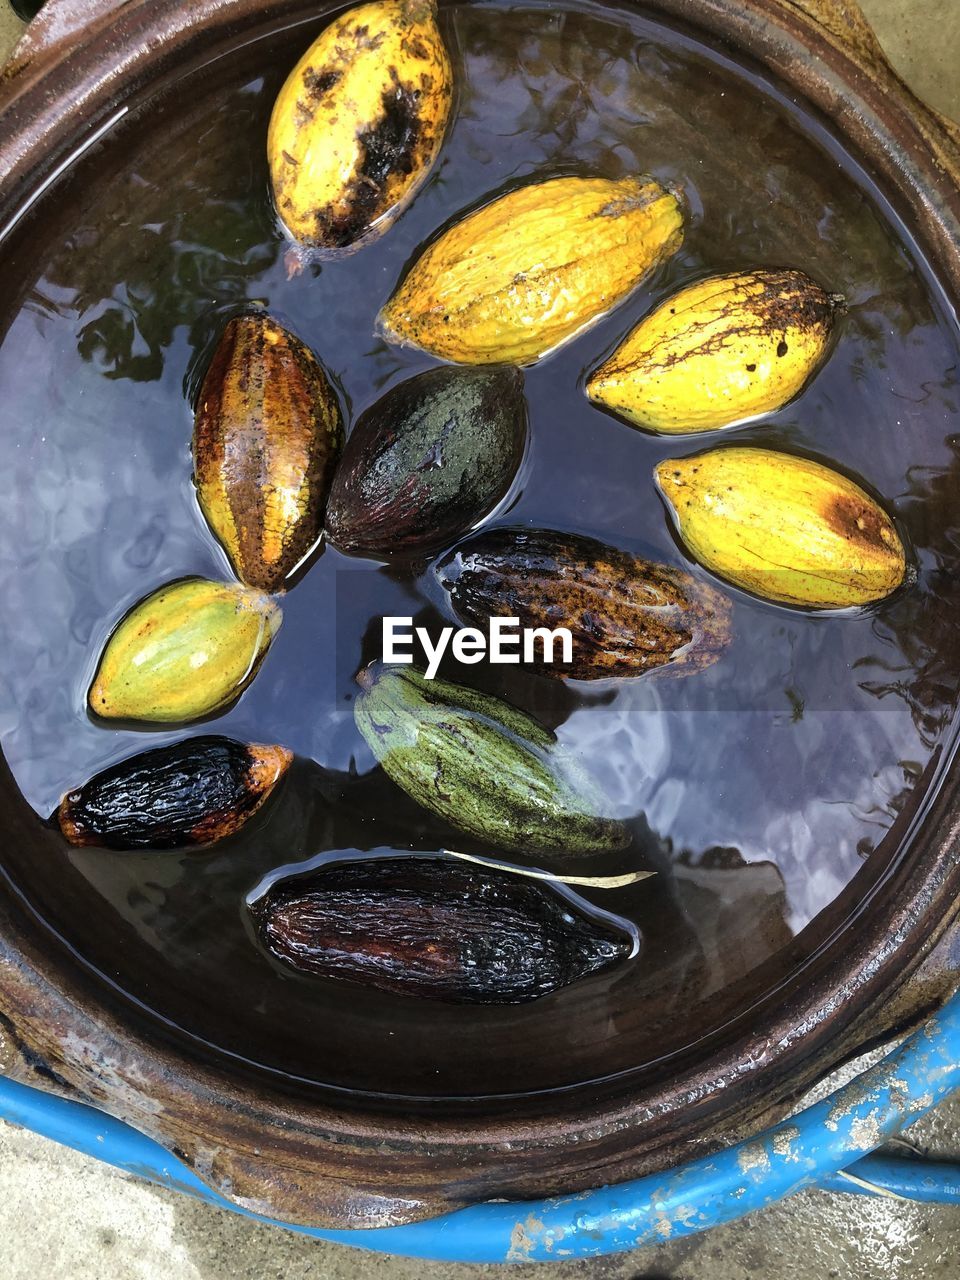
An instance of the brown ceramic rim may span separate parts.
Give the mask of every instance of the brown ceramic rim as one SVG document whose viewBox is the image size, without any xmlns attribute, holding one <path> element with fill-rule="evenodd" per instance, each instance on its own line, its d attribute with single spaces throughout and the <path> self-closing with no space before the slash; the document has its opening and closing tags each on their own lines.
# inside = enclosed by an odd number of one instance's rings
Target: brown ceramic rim
<svg viewBox="0 0 960 1280">
<path fill-rule="evenodd" d="M 165 1143 L 224 1195 L 257 1212 L 321 1226 L 375 1226 L 410 1221 L 493 1196 L 521 1199 L 615 1182 L 686 1158 L 699 1147 L 725 1141 L 770 1114 L 854 1048 L 944 996 L 954 983 L 953 928 L 960 906 L 960 778 L 953 768 L 925 816 L 924 826 L 883 889 L 890 904 L 834 944 L 829 961 L 813 962 L 769 1018 L 759 1019 L 708 1061 L 679 1068 L 674 1080 L 623 1097 L 582 1088 L 564 1093 L 559 1107 L 545 1098 L 523 1111 L 488 1108 L 480 1120 L 441 1113 L 425 1120 L 351 1109 L 348 1103 L 294 1101 L 277 1087 L 197 1063 L 133 1018 L 119 1019 L 100 986 L 49 938 L 8 886 L 0 881 L 0 1068 L 19 1079 L 93 1102 Z M 840 0 L 649 0 L 644 9 L 688 24 L 764 64 L 828 116 L 892 197 L 952 296 L 960 298 L 960 131 L 916 99 L 892 71 L 855 6 Z M 133 92 L 257 22 L 302 11 L 293 0 L 266 5 L 251 0 L 51 0 L 16 52 L 0 87 L 0 226 L 54 172 L 59 163 Z M 12 814 L 3 838 L 17 841 L 30 815 Z M 924 961 L 931 981 L 916 981 Z"/>
</svg>

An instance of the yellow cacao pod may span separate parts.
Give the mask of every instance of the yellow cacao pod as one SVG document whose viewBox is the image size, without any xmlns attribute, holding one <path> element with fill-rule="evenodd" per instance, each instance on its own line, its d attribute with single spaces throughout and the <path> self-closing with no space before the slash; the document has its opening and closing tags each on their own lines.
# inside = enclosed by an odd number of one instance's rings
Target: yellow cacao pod
<svg viewBox="0 0 960 1280">
<path fill-rule="evenodd" d="M 629 177 L 618 180 L 566 177 L 525 185 L 497 199 L 452 226 L 423 252 L 380 315 L 380 329 L 389 340 L 418 347 L 445 360 L 470 364 L 501 363 L 530 364 L 577 335 L 610 311 L 682 243 L 682 215 L 677 197 L 650 178 Z"/>
<path fill-rule="evenodd" d="M 657 484 L 674 517 L 680 537 L 696 560 L 723 578 L 765 599 L 812 609 L 834 609 L 866 605 L 882 599 L 902 583 L 906 569 L 905 550 L 893 522 L 873 498 L 847 477 L 813 460 L 764 449 L 734 446 L 661 462 L 654 471 Z"/>
<path fill-rule="evenodd" d="M 293 238 L 306 245 L 332 251 L 358 245 L 385 232 L 423 184 L 439 152 L 450 111 L 453 78 L 450 61 L 437 25 L 435 0 L 380 0 L 351 9 L 331 23 L 301 58 L 280 91 L 271 116 L 267 145 L 269 166 L 277 211 Z"/>
<path fill-rule="evenodd" d="M 589 399 L 638 427 L 661 434 L 681 434 L 719 429 L 776 411 L 799 393 L 825 355 L 836 316 L 844 304 L 840 295 L 829 294 L 800 271 L 756 271 L 709 277 L 678 291 L 642 320 L 607 361 L 591 375 L 586 386 Z"/>
</svg>

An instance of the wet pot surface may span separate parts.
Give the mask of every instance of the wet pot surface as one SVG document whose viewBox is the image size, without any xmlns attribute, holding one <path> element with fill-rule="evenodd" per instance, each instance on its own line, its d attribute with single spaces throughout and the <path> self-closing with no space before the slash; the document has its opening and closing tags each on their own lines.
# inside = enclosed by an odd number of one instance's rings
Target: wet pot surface
<svg viewBox="0 0 960 1280">
<path fill-rule="evenodd" d="M 21 222 L 8 253 L 0 366 L 5 425 L 0 441 L 0 720 L 5 761 L 36 820 L 36 840 L 2 850 L 3 869 L 32 908 L 84 963 L 197 1055 L 240 1058 L 256 1070 L 361 1094 L 443 1099 L 538 1093 L 631 1072 L 649 1081 L 669 1075 L 682 1055 L 705 1053 L 814 957 L 911 849 L 906 835 L 937 787 L 953 738 L 960 659 L 956 628 L 957 342 L 939 286 L 879 193 L 827 130 L 760 75 L 633 11 L 589 6 L 449 6 L 441 18 L 459 73 L 456 118 L 432 180 L 388 236 L 354 256 L 297 271 L 271 211 L 262 145 L 271 104 L 286 73 L 321 21 L 271 31 L 144 98 L 63 174 Z M 650 477 L 658 461 L 706 442 L 648 437 L 590 407 L 581 382 L 656 299 L 706 272 L 766 265 L 802 268 L 850 304 L 828 363 L 799 399 L 775 416 L 722 437 L 813 455 L 861 479 L 887 502 L 910 546 L 916 580 L 880 606 L 854 615 L 813 617 L 734 593 L 733 643 L 719 662 L 693 677 L 569 685 L 507 668 L 445 668 L 443 675 L 496 692 L 551 727 L 593 767 L 633 834 L 630 850 L 589 864 L 598 873 L 643 865 L 659 874 L 628 890 L 587 896 L 595 907 L 626 918 L 643 939 L 639 956 L 528 1006 L 458 1009 L 296 976 L 274 964 L 255 941 L 245 903 L 274 878 L 342 857 L 454 847 L 491 854 L 420 811 L 377 768 L 353 722 L 354 673 L 378 651 L 381 614 L 413 614 L 421 626 L 447 622 L 429 574 L 324 553 L 284 600 L 284 627 L 257 680 L 215 729 L 238 739 L 284 743 L 299 755 L 276 800 L 239 835 L 208 852 L 147 854 L 69 848 L 48 820 L 63 792 L 111 762 L 180 735 L 107 729 L 86 718 L 84 700 L 94 661 L 117 618 L 148 591 L 187 573 L 225 578 L 228 566 L 198 513 L 190 478 L 191 401 L 224 321 L 245 303 L 263 303 L 316 350 L 339 385 L 350 419 L 430 360 L 376 338 L 373 318 L 419 245 L 456 215 L 529 174 L 648 172 L 684 190 L 689 224 L 683 250 L 603 323 L 525 375 L 531 437 L 520 480 L 493 520 L 574 531 L 699 573 L 674 539 Z"/>
</svg>

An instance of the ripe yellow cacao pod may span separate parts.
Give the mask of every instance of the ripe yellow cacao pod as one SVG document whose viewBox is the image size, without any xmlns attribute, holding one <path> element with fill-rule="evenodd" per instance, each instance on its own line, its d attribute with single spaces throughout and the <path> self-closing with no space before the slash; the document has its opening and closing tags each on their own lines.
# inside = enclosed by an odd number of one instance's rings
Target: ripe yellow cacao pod
<svg viewBox="0 0 960 1280">
<path fill-rule="evenodd" d="M 680 537 L 696 559 L 719 576 L 765 599 L 813 609 L 834 609 L 865 605 L 881 600 L 900 585 L 906 572 L 905 550 L 893 522 L 873 498 L 847 477 L 813 460 L 765 449 L 735 446 L 661 462 L 654 471 L 657 484 L 674 517 Z"/>
<path fill-rule="evenodd" d="M 827 292 L 800 271 L 756 271 L 710 277 L 678 291 L 642 320 L 607 361 L 590 376 L 587 385 L 588 398 L 636 426 L 662 435 L 716 430 L 778 410 L 799 393 L 823 358 L 843 299 Z"/>
<path fill-rule="evenodd" d="M 528 365 L 571 339 L 615 307 L 658 265 L 681 245 L 682 215 L 678 198 L 649 177 L 614 179 L 563 177 L 525 185 L 499 198 L 455 224 L 423 252 L 380 315 L 380 329 L 389 340 L 415 346 L 443 359 L 468 364 L 503 363 Z"/>
<path fill-rule="evenodd" d="M 380 0 L 351 9 L 330 24 L 304 54 L 279 92 L 271 117 L 266 148 L 277 211 L 293 238 L 306 245 L 331 251 L 356 246 L 385 232 L 423 184 L 439 152 L 450 111 L 453 78 L 450 61 L 437 25 L 435 0 Z"/>
</svg>

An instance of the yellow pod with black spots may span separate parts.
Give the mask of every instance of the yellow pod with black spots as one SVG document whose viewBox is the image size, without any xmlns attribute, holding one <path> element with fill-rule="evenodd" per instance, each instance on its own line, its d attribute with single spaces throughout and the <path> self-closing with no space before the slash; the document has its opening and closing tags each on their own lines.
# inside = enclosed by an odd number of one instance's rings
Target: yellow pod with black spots
<svg viewBox="0 0 960 1280">
<path fill-rule="evenodd" d="M 281 610 L 269 596 L 245 587 L 214 582 L 201 578 L 187 578 L 170 584 L 147 596 L 130 610 L 109 637 L 88 693 L 89 710 L 99 718 L 164 723 L 189 723 L 222 710 L 234 702 L 252 680 L 282 622 Z"/>
<path fill-rule="evenodd" d="M 620 303 L 656 267 L 679 248 L 682 241 L 682 212 L 677 196 L 649 177 L 628 177 L 621 179 L 562 177 L 528 184 L 505 194 L 452 226 L 423 252 L 381 313 L 379 327 L 387 340 L 418 347 L 442 359 L 469 364 L 531 364 L 579 334 Z"/>
<path fill-rule="evenodd" d="M 300 243 L 323 250 L 339 250 L 358 245 L 385 232 L 423 184 L 439 153 L 451 109 L 453 81 L 451 63 L 436 21 L 436 0 L 380 0 L 351 9 L 330 24 L 300 59 L 280 91 L 271 116 L 267 144 L 269 167 L 277 211 L 292 236 Z"/>
<path fill-rule="evenodd" d="M 328 493 L 345 437 L 337 395 L 319 362 L 303 343 L 266 314 L 249 314 L 233 318 L 223 333 L 201 387 L 197 403 L 193 441 L 194 475 L 200 506 L 214 534 L 225 548 L 235 572 L 246 584 L 271 592 L 280 590 L 320 539 Z"/>
<path fill-rule="evenodd" d="M 846 476 L 810 459 L 761 448 L 731 447 L 661 462 L 655 469 L 655 480 L 674 518 L 680 538 L 696 560 L 723 579 L 767 600 L 817 610 L 864 606 L 883 599 L 903 583 L 906 570 L 906 552 L 892 520 L 871 496 Z"/>
<path fill-rule="evenodd" d="M 842 296 L 828 293 L 801 271 L 756 271 L 709 277 L 678 291 L 640 322 L 605 363 L 589 377 L 586 390 L 590 400 L 640 428 L 660 434 L 682 434 L 714 430 L 733 425 L 779 410 L 799 393 L 824 358 L 837 315 L 844 307 Z"/>
</svg>

